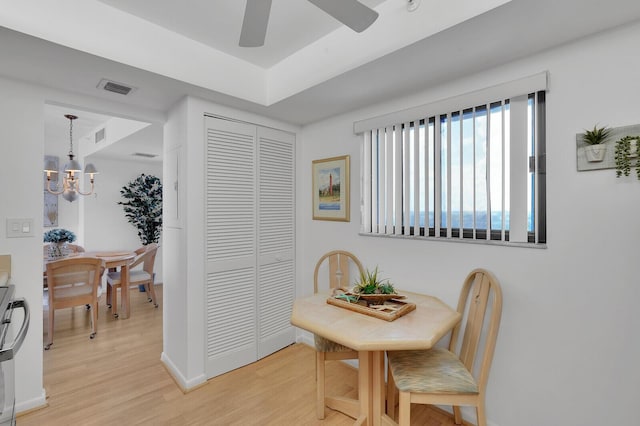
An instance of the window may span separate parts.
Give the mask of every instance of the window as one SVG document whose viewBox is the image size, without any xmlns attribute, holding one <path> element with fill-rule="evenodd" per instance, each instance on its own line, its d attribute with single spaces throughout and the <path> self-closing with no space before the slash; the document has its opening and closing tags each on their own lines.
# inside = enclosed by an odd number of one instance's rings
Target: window
<svg viewBox="0 0 640 426">
<path fill-rule="evenodd" d="M 401 235 L 411 237 L 546 244 L 545 191 L 545 90 L 538 90 L 542 84 L 546 89 L 546 73 L 530 78 L 487 89 L 468 95 L 356 123 L 356 131 L 363 127 L 362 232 L 366 234 Z M 528 88 L 534 87 L 533 91 L 505 98 L 504 92 Z M 395 123 L 371 127 L 393 118 Z"/>
</svg>

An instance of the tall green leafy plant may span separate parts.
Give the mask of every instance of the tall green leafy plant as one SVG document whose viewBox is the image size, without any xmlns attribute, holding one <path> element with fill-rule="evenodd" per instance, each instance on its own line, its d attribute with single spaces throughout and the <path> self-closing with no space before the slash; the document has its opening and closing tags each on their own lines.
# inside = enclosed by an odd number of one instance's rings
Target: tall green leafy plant
<svg viewBox="0 0 640 426">
<path fill-rule="evenodd" d="M 124 201 L 119 201 L 118 204 L 123 206 L 126 218 L 137 229 L 139 237 L 143 245 L 159 242 L 162 228 L 162 183 L 158 177 L 150 175 L 141 174 L 140 176 L 131 181 L 119 191 Z"/>
</svg>

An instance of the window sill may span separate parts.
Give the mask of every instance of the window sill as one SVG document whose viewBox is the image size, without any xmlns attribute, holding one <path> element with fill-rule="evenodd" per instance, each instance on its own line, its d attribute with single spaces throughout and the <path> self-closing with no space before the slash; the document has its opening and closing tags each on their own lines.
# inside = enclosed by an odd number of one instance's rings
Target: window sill
<svg viewBox="0 0 640 426">
<path fill-rule="evenodd" d="M 376 234 L 359 232 L 359 235 L 366 237 L 375 237 L 397 239 L 403 239 L 419 241 L 439 242 L 450 243 L 463 243 L 490 246 L 498 246 L 524 248 L 539 249 L 547 249 L 547 243 L 536 244 L 534 243 L 516 242 L 489 240 L 476 240 L 465 238 L 426 237 L 422 236 L 387 234 Z"/>
</svg>

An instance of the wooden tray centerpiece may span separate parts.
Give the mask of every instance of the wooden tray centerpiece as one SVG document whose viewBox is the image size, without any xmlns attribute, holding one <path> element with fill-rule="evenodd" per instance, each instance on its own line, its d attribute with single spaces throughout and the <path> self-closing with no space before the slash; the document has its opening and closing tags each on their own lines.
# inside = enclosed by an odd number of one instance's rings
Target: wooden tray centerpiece
<svg viewBox="0 0 640 426">
<path fill-rule="evenodd" d="M 398 294 L 392 284 L 387 280 L 382 280 L 378 278 L 378 267 L 372 272 L 368 271 L 362 273 L 352 291 L 348 291 L 344 289 L 335 289 L 332 296 L 327 299 L 327 303 L 343 308 L 385 320 L 392 321 L 416 309 L 415 304 L 397 300 L 406 297 Z"/>
<path fill-rule="evenodd" d="M 327 299 L 327 303 L 339 307 L 370 316 L 388 321 L 392 321 L 416 309 L 416 304 L 394 299 L 387 299 L 384 303 L 368 305 L 366 301 L 360 300 L 353 302 L 334 296 L 332 296 Z"/>
</svg>

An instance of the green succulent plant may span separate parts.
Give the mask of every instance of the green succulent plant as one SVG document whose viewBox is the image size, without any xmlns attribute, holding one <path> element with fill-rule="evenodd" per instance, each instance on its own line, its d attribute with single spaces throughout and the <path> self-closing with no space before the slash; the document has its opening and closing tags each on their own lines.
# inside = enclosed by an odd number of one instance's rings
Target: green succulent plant
<svg viewBox="0 0 640 426">
<path fill-rule="evenodd" d="M 612 129 L 606 126 L 599 128 L 596 126 L 591 130 L 585 130 L 585 131 L 582 137 L 583 142 L 589 145 L 595 145 L 603 143 L 610 135 L 612 131 Z"/>
<path fill-rule="evenodd" d="M 360 274 L 359 278 L 355 283 L 353 293 L 360 294 L 395 294 L 396 292 L 392 283 L 387 279 L 383 279 L 379 277 L 378 266 L 372 271 L 366 270 Z"/>
</svg>

